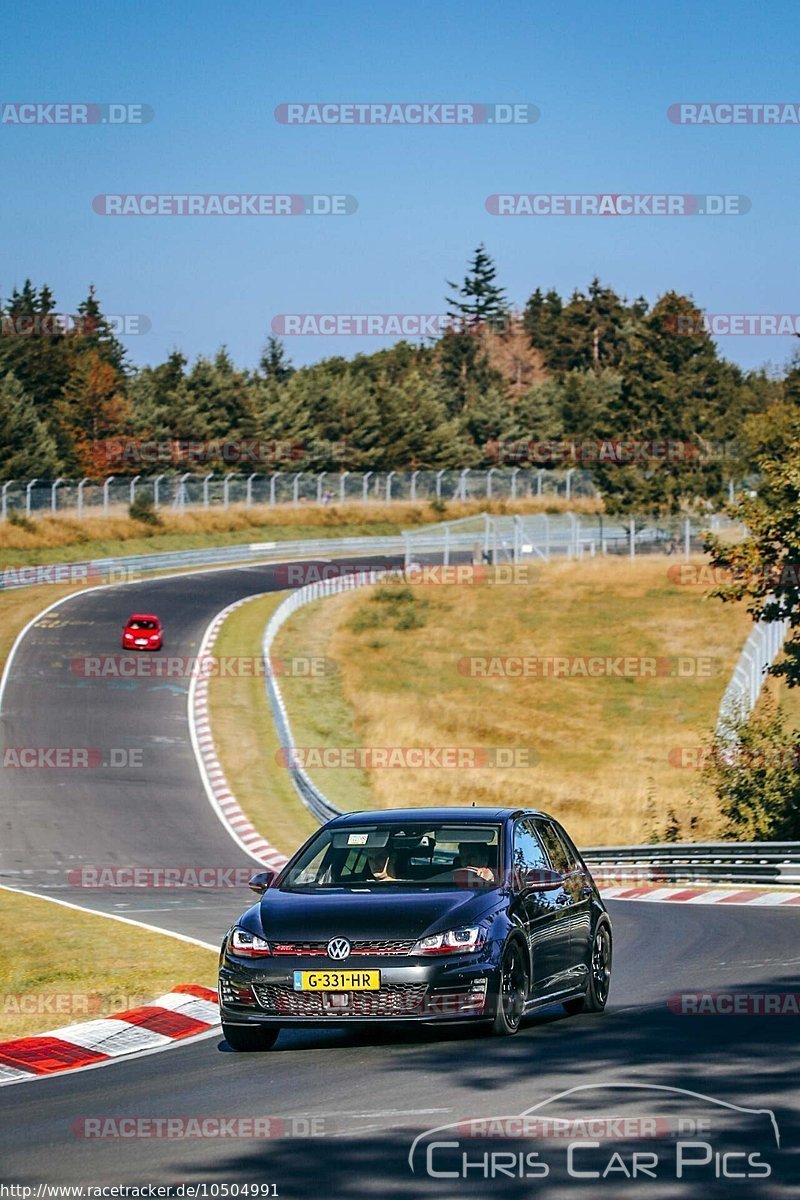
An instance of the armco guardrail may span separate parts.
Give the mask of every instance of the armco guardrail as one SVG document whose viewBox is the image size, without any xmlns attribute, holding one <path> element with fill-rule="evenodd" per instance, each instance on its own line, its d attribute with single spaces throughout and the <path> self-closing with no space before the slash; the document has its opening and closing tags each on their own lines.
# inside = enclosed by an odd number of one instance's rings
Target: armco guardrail
<svg viewBox="0 0 800 1200">
<path fill-rule="evenodd" d="M 405 554 L 405 541 L 402 535 L 391 537 L 365 537 L 267 542 L 124 557 L 107 558 L 57 564 L 0 568 L 0 590 L 9 590 L 43 583 L 102 580 L 106 579 L 110 582 L 134 579 L 138 576 L 156 572 L 186 569 L 193 567 L 265 562 L 275 558 L 284 559 L 295 557 L 327 559 L 332 556 L 350 555 L 356 558 L 382 555 L 396 556 Z"/>
<path fill-rule="evenodd" d="M 266 690 L 281 745 L 292 780 L 303 802 L 320 822 L 325 822 L 340 814 L 340 810 L 327 799 L 300 764 L 295 753 L 296 746 L 293 737 L 285 703 L 274 675 L 268 671 L 266 675 Z M 296 590 L 280 604 L 271 617 L 265 629 L 262 641 L 262 654 L 265 662 L 269 662 L 273 643 L 279 630 L 289 617 L 301 607 L 321 598 L 380 582 L 389 572 L 370 570 L 355 573 L 307 585 Z"/>
<path fill-rule="evenodd" d="M 773 843 L 674 843 L 627 847 L 594 847 L 582 851 L 587 864 L 599 882 L 604 884 L 691 883 L 728 883 L 778 885 L 795 885 L 800 883 L 800 842 L 777 842 Z"/>
<path fill-rule="evenodd" d="M 720 704 L 716 728 L 717 736 L 726 741 L 734 742 L 736 738 L 735 727 L 738 722 L 746 719 L 754 709 L 770 668 L 780 652 L 790 629 L 789 621 L 760 622 L 753 627 L 746 641 L 729 683 L 724 693 Z"/>
</svg>

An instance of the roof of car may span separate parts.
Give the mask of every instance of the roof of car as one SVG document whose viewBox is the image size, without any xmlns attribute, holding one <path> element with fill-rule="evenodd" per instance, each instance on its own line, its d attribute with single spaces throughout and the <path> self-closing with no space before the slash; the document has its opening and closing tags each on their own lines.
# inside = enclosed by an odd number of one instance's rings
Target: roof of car
<svg viewBox="0 0 800 1200">
<path fill-rule="evenodd" d="M 485 807 L 471 807 L 418 808 L 374 811 L 369 810 L 342 814 L 334 819 L 330 824 L 338 826 L 342 825 L 361 824 L 368 820 L 370 824 L 393 823 L 399 821 L 450 821 L 472 823 L 491 821 L 500 822 L 518 814 L 533 815 L 546 815 L 536 810 L 532 809 Z"/>
<path fill-rule="evenodd" d="M 129 616 L 128 623 L 140 620 L 148 620 L 159 621 L 159 617 L 154 614 L 148 613 L 134 613 Z"/>
</svg>

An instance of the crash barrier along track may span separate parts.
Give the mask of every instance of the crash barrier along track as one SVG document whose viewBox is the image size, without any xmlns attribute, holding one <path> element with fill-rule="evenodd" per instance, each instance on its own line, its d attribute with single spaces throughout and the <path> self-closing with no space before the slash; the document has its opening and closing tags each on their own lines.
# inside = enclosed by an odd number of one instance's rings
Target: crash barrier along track
<svg viewBox="0 0 800 1200">
<path fill-rule="evenodd" d="M 274 673 L 267 672 L 265 676 L 266 690 L 279 739 L 293 783 L 303 802 L 317 820 L 323 823 L 340 814 L 340 810 L 327 799 L 300 764 L 289 721 L 287 709 Z M 313 583 L 297 589 L 275 609 L 265 629 L 262 641 L 262 655 L 265 662 L 269 662 L 275 637 L 282 626 L 298 609 L 323 597 L 339 594 L 360 587 L 378 583 L 396 572 L 370 570 Z"/>
</svg>

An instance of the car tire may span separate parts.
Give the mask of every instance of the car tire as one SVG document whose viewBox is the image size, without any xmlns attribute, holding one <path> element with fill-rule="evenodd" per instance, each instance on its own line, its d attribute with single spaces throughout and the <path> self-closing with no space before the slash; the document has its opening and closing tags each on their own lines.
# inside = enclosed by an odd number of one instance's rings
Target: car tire
<svg viewBox="0 0 800 1200">
<path fill-rule="evenodd" d="M 579 1012 L 600 1013 L 605 1009 L 608 998 L 613 950 L 611 928 L 602 920 L 595 929 L 589 966 L 589 983 L 584 997 L 566 1002 L 563 1006 L 568 1013 L 573 1014 Z"/>
<path fill-rule="evenodd" d="M 519 940 L 515 938 L 506 943 L 501 961 L 496 1010 L 495 1017 L 488 1031 L 494 1036 L 509 1036 L 517 1032 L 520 1026 L 530 986 L 530 976 L 525 948 Z"/>
<path fill-rule="evenodd" d="M 259 1051 L 266 1051 L 273 1047 L 278 1037 L 280 1031 L 279 1027 L 263 1024 L 237 1025 L 222 1023 L 223 1036 L 231 1049 L 242 1052 Z"/>
</svg>

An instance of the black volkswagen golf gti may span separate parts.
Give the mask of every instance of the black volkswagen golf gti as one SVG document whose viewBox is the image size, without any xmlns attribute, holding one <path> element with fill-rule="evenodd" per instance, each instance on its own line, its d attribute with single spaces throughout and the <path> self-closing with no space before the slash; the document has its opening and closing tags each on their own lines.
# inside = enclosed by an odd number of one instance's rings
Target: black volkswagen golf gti
<svg viewBox="0 0 800 1200">
<path fill-rule="evenodd" d="M 224 1036 L 236 1050 L 269 1049 L 282 1027 L 383 1022 L 483 1022 L 493 1034 L 513 1034 L 526 1014 L 544 1004 L 561 1003 L 568 1012 L 603 1010 L 608 996 L 612 950 L 612 926 L 598 890 L 573 843 L 556 820 L 536 810 L 469 808 L 352 812 L 331 820 L 310 838 L 279 873 L 259 872 L 249 885 L 262 896 L 226 934 L 220 958 L 219 991 Z"/>
</svg>

